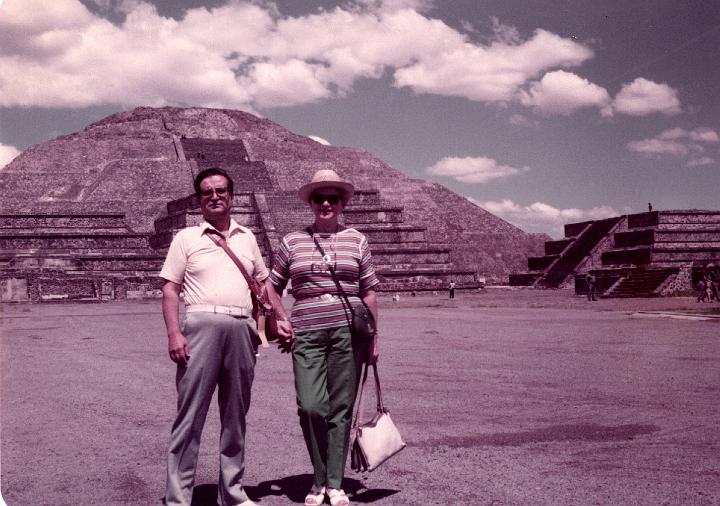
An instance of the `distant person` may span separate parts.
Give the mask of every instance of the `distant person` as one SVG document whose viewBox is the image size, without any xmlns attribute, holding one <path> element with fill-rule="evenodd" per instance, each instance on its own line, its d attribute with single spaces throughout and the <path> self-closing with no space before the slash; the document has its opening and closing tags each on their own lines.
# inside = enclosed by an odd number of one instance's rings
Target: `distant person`
<svg viewBox="0 0 720 506">
<path fill-rule="evenodd" d="M 179 231 L 170 245 L 160 276 L 165 282 L 162 291 L 162 311 L 168 335 L 169 357 L 176 363 L 177 415 L 172 427 L 167 465 L 167 483 L 165 501 L 166 506 L 190 506 L 200 442 L 206 415 L 217 385 L 221 427 L 220 438 L 220 474 L 217 504 L 247 506 L 256 505 L 248 497 L 242 485 L 244 469 L 246 415 L 249 408 L 259 336 L 252 316 L 252 303 L 249 287 L 238 267 L 223 249 L 211 239 L 211 235 L 224 242 L 240 258 L 248 273 L 261 283 L 269 275 L 252 231 L 236 223 L 230 216 L 233 194 L 233 182 L 222 169 L 210 168 L 200 172 L 193 182 L 205 222 Z M 182 290 L 186 307 L 186 318 L 181 326 L 179 318 L 180 294 Z"/>
<path fill-rule="evenodd" d="M 587 297 L 588 301 L 597 301 L 596 294 L 596 290 L 597 280 L 595 275 L 590 272 L 588 272 L 585 277 L 588 289 Z"/>
<path fill-rule="evenodd" d="M 455 295 L 455 285 L 456 287 L 454 280 L 451 280 L 448 287 L 449 289 L 449 299 L 454 299 Z"/>
<path fill-rule="evenodd" d="M 713 298 L 717 301 L 720 301 L 720 265 L 716 265 L 710 262 L 707 267 L 707 271 L 709 280 L 710 298 L 711 302 Z"/>
<path fill-rule="evenodd" d="M 343 180 L 330 169 L 316 171 L 311 182 L 302 186 L 299 191 L 300 198 L 308 203 L 315 217 L 314 223 L 305 230 L 290 233 L 284 237 L 277 248 L 271 273 L 266 284 L 274 310 L 281 319 L 278 329 L 285 335 L 280 344 L 292 357 L 299 420 L 313 468 L 313 484 L 304 501 L 305 506 L 316 506 L 324 503 L 326 495 L 332 506 L 347 506 L 351 502 L 342 488 L 348 449 L 352 413 L 363 361 L 373 365 L 378 359 L 377 334 L 370 341 L 361 342 L 351 335 L 350 326 L 351 314 L 337 285 L 337 281 L 353 307 L 364 302 L 377 319 L 376 285 L 380 282 L 374 270 L 367 238 L 355 229 L 342 226 L 339 220 L 343 209 L 354 193 L 353 185 Z M 294 302 L 289 322 L 279 296 L 288 280 L 292 281 Z"/>
<path fill-rule="evenodd" d="M 696 287 L 698 292 L 697 302 L 704 302 L 707 300 L 711 300 L 711 292 L 710 285 L 711 283 L 707 267 L 704 267 L 701 272 L 701 277 Z"/>
<path fill-rule="evenodd" d="M 648 203 L 648 212 L 652 212 L 652 204 L 650 203 Z"/>
</svg>

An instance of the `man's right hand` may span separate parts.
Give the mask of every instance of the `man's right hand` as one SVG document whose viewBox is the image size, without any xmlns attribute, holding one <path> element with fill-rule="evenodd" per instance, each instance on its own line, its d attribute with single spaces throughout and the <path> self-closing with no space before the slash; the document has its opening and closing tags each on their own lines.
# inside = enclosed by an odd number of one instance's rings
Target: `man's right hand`
<svg viewBox="0 0 720 506">
<path fill-rule="evenodd" d="M 173 336 L 169 336 L 168 341 L 169 353 L 171 360 L 181 366 L 185 366 L 190 358 L 188 340 L 183 334 L 177 334 Z"/>
</svg>

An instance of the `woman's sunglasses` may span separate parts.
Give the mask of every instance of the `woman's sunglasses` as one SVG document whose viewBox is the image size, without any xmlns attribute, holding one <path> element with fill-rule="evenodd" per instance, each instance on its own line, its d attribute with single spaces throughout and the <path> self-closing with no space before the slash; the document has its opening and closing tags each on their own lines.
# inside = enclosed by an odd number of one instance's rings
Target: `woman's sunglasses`
<svg viewBox="0 0 720 506">
<path fill-rule="evenodd" d="M 337 204 L 340 200 L 340 196 L 336 194 L 325 195 L 323 194 L 315 193 L 311 195 L 311 199 L 314 203 L 318 205 L 322 205 L 326 201 L 331 205 Z"/>
</svg>

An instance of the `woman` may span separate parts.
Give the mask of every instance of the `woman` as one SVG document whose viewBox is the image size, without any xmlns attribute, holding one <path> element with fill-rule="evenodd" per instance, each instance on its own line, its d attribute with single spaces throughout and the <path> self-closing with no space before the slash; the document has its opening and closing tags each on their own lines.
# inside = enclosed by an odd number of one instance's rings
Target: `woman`
<svg viewBox="0 0 720 506">
<path fill-rule="evenodd" d="M 332 277 L 332 270 L 353 307 L 364 301 L 377 321 L 377 303 L 374 288 L 379 282 L 373 269 L 367 238 L 355 229 L 342 227 L 339 220 L 342 210 L 354 193 L 353 185 L 344 181 L 332 170 L 319 170 L 299 192 L 300 198 L 309 203 L 315 217 L 314 223 L 304 231 L 290 233 L 283 238 L 275 256 L 272 272 L 266 283 L 270 299 L 279 319 L 279 332 L 285 336 L 280 345 L 292 353 L 297 404 L 300 423 L 314 470 L 314 484 L 305 499 L 305 506 L 322 505 L 326 492 L 332 506 L 347 506 L 350 502 L 342 487 L 353 406 L 355 399 L 360 369 L 364 360 L 374 364 L 378 359 L 377 334 L 370 342 L 358 343 L 351 338 L 349 312 Z M 292 290 L 295 300 L 289 322 L 279 297 L 288 281 L 292 280 Z"/>
</svg>

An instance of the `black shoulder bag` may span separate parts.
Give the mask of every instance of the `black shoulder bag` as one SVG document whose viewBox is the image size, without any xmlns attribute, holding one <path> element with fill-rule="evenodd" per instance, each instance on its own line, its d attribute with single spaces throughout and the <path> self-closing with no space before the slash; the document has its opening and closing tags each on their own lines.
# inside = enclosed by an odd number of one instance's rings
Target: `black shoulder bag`
<svg viewBox="0 0 720 506">
<path fill-rule="evenodd" d="M 360 298 L 361 303 L 353 307 L 350 302 L 346 294 L 335 275 L 335 271 L 330 262 L 327 262 L 328 269 L 346 307 L 346 315 L 351 333 L 354 338 L 360 341 L 368 341 L 373 338 L 377 330 L 375 319 L 366 303 Z M 324 250 L 313 233 L 312 228 L 308 226 L 307 231 L 314 241 L 324 259 L 326 255 Z"/>
</svg>

